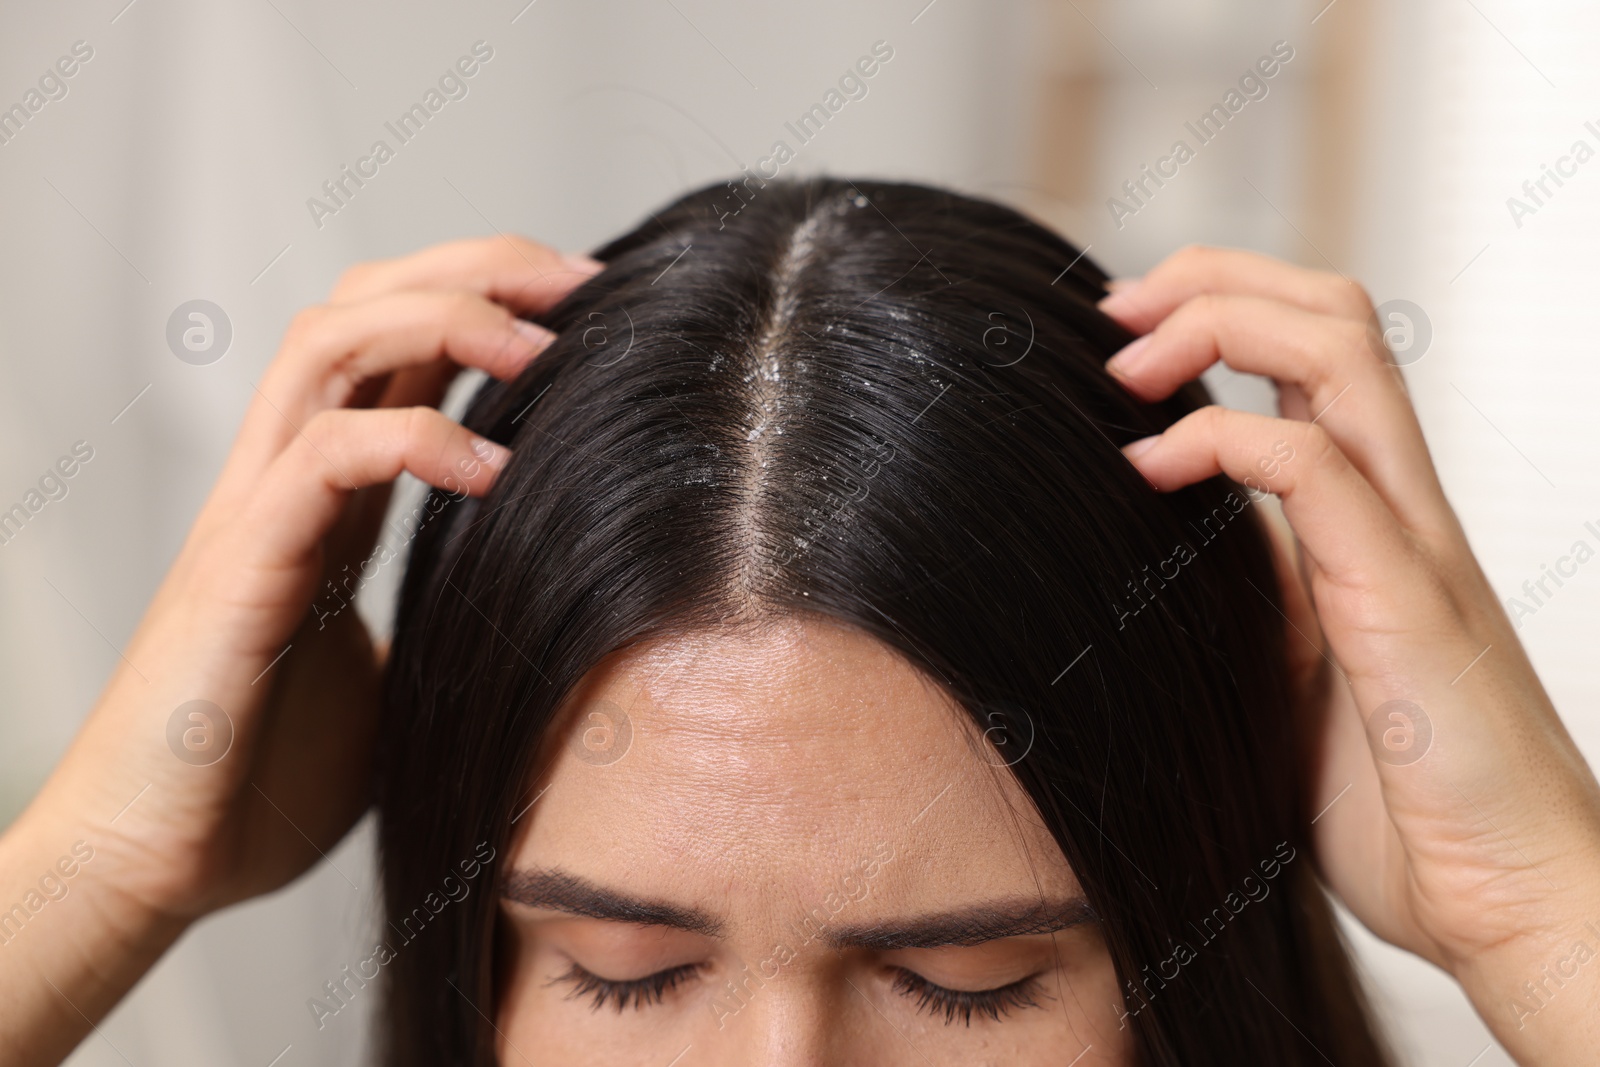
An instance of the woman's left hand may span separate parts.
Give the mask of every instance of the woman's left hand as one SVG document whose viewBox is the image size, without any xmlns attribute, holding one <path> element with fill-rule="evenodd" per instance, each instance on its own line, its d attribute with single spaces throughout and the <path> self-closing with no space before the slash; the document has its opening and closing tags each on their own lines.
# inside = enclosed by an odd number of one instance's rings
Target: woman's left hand
<svg viewBox="0 0 1600 1067">
<path fill-rule="evenodd" d="M 1524 1065 L 1592 1062 L 1600 1039 L 1600 923 L 1600 786 L 1559 719 L 1445 498 L 1400 374 L 1385 350 L 1367 294 L 1349 281 L 1236 250 L 1185 249 L 1101 302 L 1103 310 L 1141 336 L 1107 365 L 1133 394 L 1150 401 L 1166 396 L 1219 360 L 1233 369 L 1271 377 L 1279 387 L 1280 419 L 1209 406 L 1123 451 L 1154 487 L 1169 491 L 1223 472 L 1253 491 L 1277 494 L 1297 540 L 1300 581 L 1285 567 L 1285 602 L 1304 679 L 1319 695 L 1310 805 L 1319 869 L 1349 909 L 1380 937 L 1431 960 L 1457 978 L 1500 1042 Z"/>
</svg>

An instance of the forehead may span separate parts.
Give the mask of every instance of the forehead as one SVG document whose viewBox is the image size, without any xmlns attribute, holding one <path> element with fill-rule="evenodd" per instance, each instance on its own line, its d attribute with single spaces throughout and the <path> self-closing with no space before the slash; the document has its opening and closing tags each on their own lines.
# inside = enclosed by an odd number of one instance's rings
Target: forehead
<svg viewBox="0 0 1600 1067">
<path fill-rule="evenodd" d="M 981 895 L 1071 889 L 1071 874 L 1028 799 L 954 699 L 889 647 L 864 633 L 814 617 L 781 619 L 753 627 L 693 633 L 630 650 L 600 665 L 570 697 L 515 858 L 518 866 L 559 867 L 597 879 L 661 878 L 660 890 L 728 879 L 788 887 L 801 894 L 825 890 L 852 861 L 892 849 L 901 879 L 936 873 L 948 888 Z"/>
</svg>

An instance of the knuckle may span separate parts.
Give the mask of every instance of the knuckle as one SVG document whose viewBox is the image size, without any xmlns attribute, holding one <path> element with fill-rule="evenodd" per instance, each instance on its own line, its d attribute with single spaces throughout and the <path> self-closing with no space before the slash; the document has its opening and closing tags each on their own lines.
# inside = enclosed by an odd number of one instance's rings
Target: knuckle
<svg viewBox="0 0 1600 1067">
<path fill-rule="evenodd" d="M 1217 404 L 1210 404 L 1201 408 L 1192 416 L 1197 422 L 1203 433 L 1214 439 L 1224 432 L 1230 413 L 1227 409 Z"/>
<path fill-rule="evenodd" d="M 311 305 L 296 312 L 290 321 L 284 336 L 285 347 L 309 347 L 323 328 L 328 316 L 327 305 Z"/>
<path fill-rule="evenodd" d="M 1214 318 L 1220 315 L 1226 307 L 1226 298 L 1221 294 L 1209 291 L 1200 293 L 1191 298 L 1188 303 L 1191 309 L 1190 313 L 1210 318 Z"/>
<path fill-rule="evenodd" d="M 487 302 L 475 293 L 468 291 L 457 291 L 450 294 L 442 310 L 446 321 L 452 322 L 473 321 L 484 317 Z M 504 309 L 494 306 L 489 309 L 490 313 L 502 318 L 509 318 L 510 313 Z"/>
<path fill-rule="evenodd" d="M 1347 375 L 1340 372 L 1348 372 L 1360 356 L 1353 349 L 1364 344 L 1359 330 L 1352 330 L 1349 320 L 1341 320 L 1336 323 L 1319 323 L 1289 340 L 1289 348 L 1299 365 L 1297 377 L 1308 389 L 1324 386 L 1338 379 L 1341 385 Z"/>
<path fill-rule="evenodd" d="M 1320 322 L 1289 339 L 1286 345 L 1294 360 L 1294 379 L 1313 397 L 1323 391 L 1331 390 L 1336 393 L 1348 387 L 1354 378 L 1361 374 L 1361 366 L 1367 346 L 1362 325 L 1343 318 L 1332 322 Z"/>
<path fill-rule="evenodd" d="M 402 447 L 421 442 L 433 428 L 438 414 L 436 410 L 424 405 L 415 405 L 398 410 Z"/>
<path fill-rule="evenodd" d="M 345 412 L 341 409 L 328 409 L 318 412 L 307 421 L 302 431 L 306 444 L 315 450 L 320 451 L 325 447 L 331 447 L 339 436 L 343 427 Z"/>
<path fill-rule="evenodd" d="M 1306 458 L 1310 466 L 1343 462 L 1345 458 L 1330 433 L 1319 425 L 1307 423 L 1297 430 L 1298 441 L 1297 448 Z"/>
<path fill-rule="evenodd" d="M 1334 342 L 1332 346 L 1338 354 L 1363 354 L 1372 358 L 1376 358 L 1370 347 L 1370 326 L 1365 320 L 1343 319 L 1331 328 Z"/>
<path fill-rule="evenodd" d="M 538 269 L 545 269 L 560 262 L 561 256 L 549 246 L 521 235 L 514 234 L 499 242 L 502 248 L 514 257 L 514 262 L 523 266 Z"/>
<path fill-rule="evenodd" d="M 1208 246 L 1197 244 L 1187 244 L 1176 250 L 1152 271 L 1152 274 L 1167 275 L 1175 279 L 1203 277 L 1211 270 L 1215 259 L 1216 250 Z"/>
<path fill-rule="evenodd" d="M 365 261 L 351 266 L 342 272 L 333 289 L 333 297 L 338 298 L 345 298 L 364 291 L 368 287 L 380 261 Z"/>
<path fill-rule="evenodd" d="M 473 237 L 448 240 L 427 247 L 417 254 L 476 260 L 481 260 L 491 254 L 502 241 L 500 237 Z"/>
<path fill-rule="evenodd" d="M 1341 305 L 1350 316 L 1360 319 L 1364 324 L 1367 318 L 1375 313 L 1375 307 L 1368 290 L 1360 282 L 1339 280 Z"/>
<path fill-rule="evenodd" d="M 1384 364 L 1381 354 L 1387 350 L 1383 348 L 1381 337 L 1375 336 L 1369 321 L 1352 318 L 1343 318 L 1332 329 L 1325 346 L 1327 350 L 1323 361 L 1330 367 L 1346 367 L 1355 372 L 1364 374 L 1369 366 Z"/>
</svg>

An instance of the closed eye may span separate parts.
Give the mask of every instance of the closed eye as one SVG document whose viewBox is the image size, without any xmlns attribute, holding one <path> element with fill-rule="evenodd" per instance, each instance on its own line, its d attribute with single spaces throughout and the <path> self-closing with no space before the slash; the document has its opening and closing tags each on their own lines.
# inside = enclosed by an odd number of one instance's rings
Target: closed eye
<svg viewBox="0 0 1600 1067">
<path fill-rule="evenodd" d="M 918 1012 L 926 1011 L 933 1016 L 943 1015 L 946 1025 L 953 1025 L 958 1018 L 969 1027 L 974 1013 L 997 1021 L 1014 1010 L 1037 1007 L 1040 987 L 1035 974 L 1006 985 L 986 990 L 954 990 L 938 985 L 903 967 L 894 967 L 893 990 L 915 1000 Z"/>
<path fill-rule="evenodd" d="M 593 1010 L 598 1011 L 610 1001 L 619 1013 L 630 1005 L 640 1010 L 648 1005 L 660 1003 L 668 992 L 697 973 L 702 965 L 698 963 L 685 964 L 663 970 L 639 979 L 625 980 L 612 980 L 596 975 L 574 962 L 568 970 L 547 984 L 564 983 L 572 987 L 567 999 L 591 998 Z"/>
</svg>

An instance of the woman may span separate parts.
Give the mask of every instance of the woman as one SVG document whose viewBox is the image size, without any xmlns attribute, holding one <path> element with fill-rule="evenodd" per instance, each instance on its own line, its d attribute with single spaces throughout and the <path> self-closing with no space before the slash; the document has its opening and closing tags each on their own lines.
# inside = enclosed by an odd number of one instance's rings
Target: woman
<svg viewBox="0 0 1600 1067">
<path fill-rule="evenodd" d="M 1371 340 L 1367 298 L 1348 283 L 1240 253 L 1188 250 L 1106 297 L 1104 276 L 1068 244 L 1004 208 L 914 186 L 820 180 L 691 193 L 589 262 L 510 240 L 462 243 L 359 269 L 291 328 L 214 495 L 91 720 L 39 798 L 0 841 L 10 898 L 81 840 L 74 891 L 22 917 L 3 974 L 4 1034 L 25 1063 L 54 1063 L 196 916 L 289 881 L 336 841 L 376 794 L 390 931 L 347 982 L 386 984 L 385 1054 L 392 1063 L 1382 1063 L 1316 874 L 1376 933 L 1450 970 L 1519 1063 L 1577 1063 L 1597 1038 L 1596 978 L 1565 966 L 1599 908 L 1600 798 L 1473 560 L 1439 487 L 1398 375 Z M 338 582 L 372 554 L 389 482 L 402 468 L 440 488 L 422 509 L 386 678 Z M 1216 360 L 1279 382 L 1282 419 L 1220 411 L 1185 384 Z M 461 365 L 492 376 L 461 427 L 431 408 Z M 1271 539 L 1253 504 L 1277 494 L 1299 548 Z"/>
</svg>

